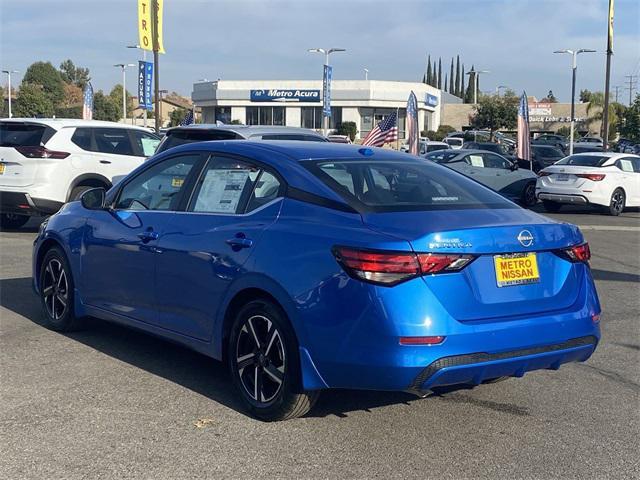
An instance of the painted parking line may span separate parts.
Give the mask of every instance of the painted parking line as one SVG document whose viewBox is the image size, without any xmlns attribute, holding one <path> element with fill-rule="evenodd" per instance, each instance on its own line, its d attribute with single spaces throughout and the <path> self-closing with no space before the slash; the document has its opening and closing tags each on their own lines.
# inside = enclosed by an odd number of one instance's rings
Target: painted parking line
<svg viewBox="0 0 640 480">
<path fill-rule="evenodd" d="M 640 227 L 630 226 L 615 226 L 593 225 L 578 225 L 581 230 L 609 231 L 617 231 L 636 232 L 640 232 Z"/>
</svg>

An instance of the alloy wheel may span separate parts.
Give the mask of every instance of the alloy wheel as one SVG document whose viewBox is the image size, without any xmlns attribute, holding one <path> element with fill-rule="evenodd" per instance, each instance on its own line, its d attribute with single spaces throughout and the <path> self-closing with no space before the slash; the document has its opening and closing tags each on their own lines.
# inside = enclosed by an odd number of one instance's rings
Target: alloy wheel
<svg viewBox="0 0 640 480">
<path fill-rule="evenodd" d="M 524 195 L 525 205 L 527 206 L 531 206 L 535 205 L 536 201 L 535 188 L 535 184 L 530 184 L 525 187 Z"/>
<path fill-rule="evenodd" d="M 620 213 L 621 213 L 624 208 L 625 199 L 624 196 L 623 192 L 619 190 L 616 190 L 612 196 L 611 202 L 611 206 L 614 211 Z"/>
<path fill-rule="evenodd" d="M 64 316 L 68 308 L 69 291 L 67 275 L 60 260 L 52 258 L 45 268 L 42 289 L 42 295 L 47 312 L 52 320 L 58 320 Z"/>
<path fill-rule="evenodd" d="M 260 404 L 267 404 L 275 398 L 282 389 L 286 371 L 286 364 L 285 351 L 282 337 L 274 322 L 262 315 L 255 315 L 248 318 L 243 325 L 238 335 L 236 347 L 236 367 L 240 382 L 247 395 L 254 401 Z"/>
</svg>

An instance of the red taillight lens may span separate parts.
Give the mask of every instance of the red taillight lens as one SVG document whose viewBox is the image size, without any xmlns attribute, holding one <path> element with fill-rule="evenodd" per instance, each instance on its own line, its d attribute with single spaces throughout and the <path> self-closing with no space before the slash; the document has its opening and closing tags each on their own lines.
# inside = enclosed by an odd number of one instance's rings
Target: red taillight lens
<svg viewBox="0 0 640 480">
<path fill-rule="evenodd" d="M 388 285 L 393 285 L 410 278 L 425 274 L 458 271 L 472 261 L 474 257 L 470 255 L 423 253 L 419 254 L 408 252 L 393 252 L 358 250 L 353 248 L 337 247 L 333 252 L 338 261 L 351 276 L 373 283 Z"/>
<path fill-rule="evenodd" d="M 550 172 L 540 171 L 538 174 L 539 177 L 550 176 L 551 174 Z"/>
<path fill-rule="evenodd" d="M 400 337 L 398 342 L 402 345 L 432 345 L 439 344 L 443 342 L 445 338 L 444 336 L 419 336 L 417 337 Z"/>
<path fill-rule="evenodd" d="M 69 156 L 68 152 L 55 151 L 49 150 L 44 147 L 40 146 L 20 146 L 14 147 L 19 153 L 28 158 L 42 158 L 63 159 Z"/>
<path fill-rule="evenodd" d="M 581 178 L 585 178 L 592 181 L 601 181 L 605 178 L 606 174 L 576 174 L 576 176 Z"/>
<path fill-rule="evenodd" d="M 591 254 L 589 244 L 585 242 L 585 243 L 571 247 L 572 248 L 565 249 L 558 252 L 562 257 L 564 257 L 572 262 L 579 262 L 588 263 L 591 257 Z"/>
</svg>

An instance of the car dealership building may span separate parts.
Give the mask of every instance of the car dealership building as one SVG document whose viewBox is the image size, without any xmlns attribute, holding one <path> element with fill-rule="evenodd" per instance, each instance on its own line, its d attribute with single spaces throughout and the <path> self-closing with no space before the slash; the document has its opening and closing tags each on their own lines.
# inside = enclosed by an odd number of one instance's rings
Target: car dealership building
<svg viewBox="0 0 640 480">
<path fill-rule="evenodd" d="M 229 123 L 236 121 L 248 125 L 282 125 L 320 130 L 322 126 L 322 81 L 306 80 L 220 80 L 194 83 L 192 99 L 196 107 L 201 110 L 203 123 Z M 440 109 L 443 94 L 458 100 L 431 86 L 421 83 L 370 80 L 333 80 L 331 91 L 331 111 L 330 128 L 334 129 L 341 122 L 354 121 L 358 130 L 357 138 L 364 138 L 374 126 L 394 112 L 398 115 L 399 138 L 406 138 L 406 104 L 411 91 L 415 92 L 418 102 L 418 117 L 420 130 L 436 130 L 440 124 Z"/>
</svg>

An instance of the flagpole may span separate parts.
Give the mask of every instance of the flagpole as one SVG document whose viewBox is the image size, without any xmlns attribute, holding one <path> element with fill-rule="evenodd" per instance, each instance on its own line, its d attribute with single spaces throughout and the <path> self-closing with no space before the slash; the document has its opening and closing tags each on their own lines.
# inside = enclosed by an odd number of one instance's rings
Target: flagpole
<svg viewBox="0 0 640 480">
<path fill-rule="evenodd" d="M 398 127 L 398 134 L 399 132 L 399 107 L 397 107 L 396 110 L 396 123 Z M 399 150 L 399 134 L 397 135 L 396 144 L 396 150 Z"/>
<path fill-rule="evenodd" d="M 161 125 L 160 110 L 159 76 L 159 55 L 158 20 L 159 22 L 158 13 L 158 4 L 157 0 L 152 0 L 152 31 L 153 39 L 152 37 L 155 76 L 154 77 L 155 114 L 155 129 L 157 134 L 159 134 Z"/>
</svg>

